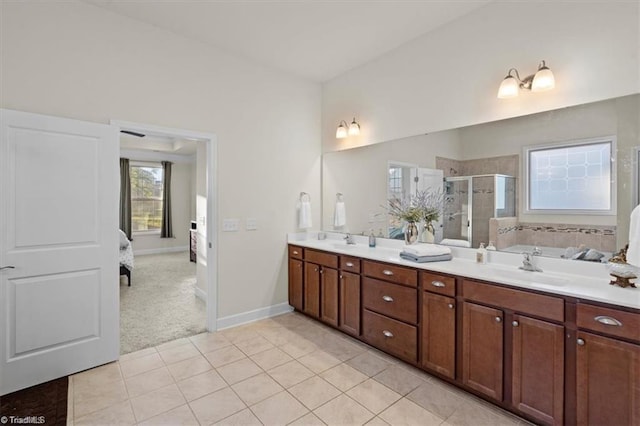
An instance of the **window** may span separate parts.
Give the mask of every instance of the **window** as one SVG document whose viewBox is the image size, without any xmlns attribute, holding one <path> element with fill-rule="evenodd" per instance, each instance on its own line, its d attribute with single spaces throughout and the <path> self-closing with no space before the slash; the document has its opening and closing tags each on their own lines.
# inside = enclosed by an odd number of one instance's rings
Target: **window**
<svg viewBox="0 0 640 426">
<path fill-rule="evenodd" d="M 612 169 L 612 153 L 614 149 L 614 138 L 558 144 L 544 147 L 533 147 L 525 150 L 527 177 L 527 210 L 532 213 L 582 214 L 615 214 L 615 195 L 612 176 L 615 176 Z"/>
<path fill-rule="evenodd" d="M 403 178 L 402 167 L 394 166 L 389 166 L 389 178 L 388 185 L 389 193 L 392 197 L 394 196 L 397 198 L 402 198 L 403 194 Z"/>
<path fill-rule="evenodd" d="M 150 231 L 159 232 L 161 227 L 162 217 L 163 175 L 163 169 L 160 164 L 152 163 L 135 163 L 130 165 L 131 192 L 132 232 Z"/>
</svg>

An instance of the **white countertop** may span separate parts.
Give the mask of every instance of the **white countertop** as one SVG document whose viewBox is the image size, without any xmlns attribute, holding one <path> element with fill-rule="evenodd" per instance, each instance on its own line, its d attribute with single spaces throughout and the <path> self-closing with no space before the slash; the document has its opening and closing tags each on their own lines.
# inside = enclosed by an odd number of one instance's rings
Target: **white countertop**
<svg viewBox="0 0 640 426">
<path fill-rule="evenodd" d="M 288 242 L 299 246 L 395 264 L 425 270 L 450 274 L 504 284 L 515 287 L 584 299 L 632 308 L 640 309 L 640 288 L 623 288 L 609 284 L 611 278 L 608 273 L 606 264 L 553 258 L 535 257 L 534 262 L 545 272 L 531 272 L 518 269 L 522 262 L 522 256 L 518 254 L 490 251 L 488 264 L 479 264 L 475 262 L 475 249 L 450 247 L 454 258 L 450 261 L 425 263 L 417 263 L 400 258 L 399 254 L 404 245 L 403 241 L 379 239 L 375 248 L 368 247 L 368 237 L 354 236 L 356 245 L 347 245 L 342 234 L 326 233 L 327 239 L 317 240 L 317 232 L 288 234 Z"/>
</svg>

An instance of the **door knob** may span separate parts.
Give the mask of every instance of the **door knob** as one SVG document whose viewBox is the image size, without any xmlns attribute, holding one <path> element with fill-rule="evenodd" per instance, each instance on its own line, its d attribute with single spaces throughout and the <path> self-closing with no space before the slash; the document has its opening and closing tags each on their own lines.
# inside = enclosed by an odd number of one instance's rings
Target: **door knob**
<svg viewBox="0 0 640 426">
<path fill-rule="evenodd" d="M 0 267 L 0 270 L 11 269 L 15 269 L 15 266 L 14 266 L 8 265 L 10 266 L 6 266 Z"/>
</svg>

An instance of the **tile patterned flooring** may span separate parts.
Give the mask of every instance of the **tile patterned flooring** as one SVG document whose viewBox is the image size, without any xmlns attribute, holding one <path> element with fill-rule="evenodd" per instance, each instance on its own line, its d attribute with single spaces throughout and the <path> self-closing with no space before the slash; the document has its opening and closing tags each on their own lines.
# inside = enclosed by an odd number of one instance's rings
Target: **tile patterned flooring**
<svg viewBox="0 0 640 426">
<path fill-rule="evenodd" d="M 76 425 L 296 425 L 526 425 L 525 421 L 461 391 L 425 373 L 298 313 L 290 313 L 235 328 L 184 338 L 122 356 L 120 361 L 70 376 L 68 424 Z"/>
</svg>

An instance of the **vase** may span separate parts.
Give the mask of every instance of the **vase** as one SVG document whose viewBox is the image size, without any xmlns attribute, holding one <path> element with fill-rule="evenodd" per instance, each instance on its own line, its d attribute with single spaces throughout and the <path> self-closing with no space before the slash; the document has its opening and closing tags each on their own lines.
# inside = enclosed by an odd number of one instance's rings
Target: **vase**
<svg viewBox="0 0 640 426">
<path fill-rule="evenodd" d="M 409 245 L 416 243 L 418 240 L 419 235 L 419 231 L 417 226 L 415 222 L 408 222 L 405 227 L 404 233 L 405 241 L 406 244 Z"/>
<path fill-rule="evenodd" d="M 421 241 L 425 243 L 434 243 L 435 239 L 435 230 L 431 222 L 425 222 L 423 226 L 423 229 L 421 235 Z"/>
</svg>

